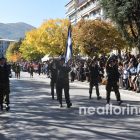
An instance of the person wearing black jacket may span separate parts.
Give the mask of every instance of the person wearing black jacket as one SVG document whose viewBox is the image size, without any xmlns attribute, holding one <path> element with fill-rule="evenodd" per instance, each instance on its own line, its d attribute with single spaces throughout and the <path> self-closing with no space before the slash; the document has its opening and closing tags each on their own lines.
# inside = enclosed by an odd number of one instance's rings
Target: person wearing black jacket
<svg viewBox="0 0 140 140">
<path fill-rule="evenodd" d="M 57 73 L 58 71 L 57 76 L 56 87 L 58 96 L 59 104 L 60 102 L 60 107 L 62 107 L 62 90 L 64 89 L 65 98 L 67 105 L 68 109 L 69 108 L 73 105 L 72 104 L 70 100 L 69 89 L 69 72 L 71 71 L 70 67 L 66 64 L 65 63 L 65 59 L 63 58 L 61 58 L 60 63 L 57 68 Z"/>
<path fill-rule="evenodd" d="M 90 78 L 89 89 L 89 99 L 91 99 L 93 86 L 95 86 L 96 90 L 97 99 L 100 100 L 101 98 L 99 91 L 99 83 L 98 85 L 99 81 L 99 75 L 100 77 L 99 68 L 97 64 L 96 65 L 96 60 L 92 60 L 92 61 L 89 67 Z"/>
<path fill-rule="evenodd" d="M 51 60 L 53 61 L 49 64 L 48 69 L 48 75 L 51 81 L 50 80 L 51 91 L 52 99 L 54 99 L 54 89 L 56 84 L 57 76 L 57 64 L 56 60 Z M 58 100 L 57 91 L 56 89 L 56 91 L 56 94 Z"/>
<path fill-rule="evenodd" d="M 10 109 L 9 102 L 10 104 L 9 97 L 10 92 L 9 81 L 9 76 L 11 71 L 10 70 L 10 66 L 6 64 L 6 59 L 2 57 L 1 59 L 0 57 L 0 107 L 2 111 L 3 109 L 3 103 L 7 104 L 6 105 L 6 109 L 7 111 Z"/>
<path fill-rule="evenodd" d="M 111 103 L 110 102 L 110 94 L 113 88 L 113 92 L 114 91 L 119 105 L 122 103 L 119 90 L 119 85 L 118 85 L 120 74 L 118 70 L 117 60 L 115 59 L 110 58 L 107 62 L 106 68 L 107 78 L 107 83 L 106 87 L 107 95 L 107 104 Z"/>
</svg>

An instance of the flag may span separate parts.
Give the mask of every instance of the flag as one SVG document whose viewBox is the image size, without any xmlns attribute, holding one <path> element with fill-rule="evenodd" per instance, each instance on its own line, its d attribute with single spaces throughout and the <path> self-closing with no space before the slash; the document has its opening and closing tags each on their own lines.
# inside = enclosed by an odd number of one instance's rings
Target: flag
<svg viewBox="0 0 140 140">
<path fill-rule="evenodd" d="M 71 24 L 68 29 L 68 34 L 67 41 L 66 50 L 65 59 L 65 63 L 67 63 L 72 57 L 72 38 L 71 34 L 72 30 L 71 29 Z"/>
</svg>

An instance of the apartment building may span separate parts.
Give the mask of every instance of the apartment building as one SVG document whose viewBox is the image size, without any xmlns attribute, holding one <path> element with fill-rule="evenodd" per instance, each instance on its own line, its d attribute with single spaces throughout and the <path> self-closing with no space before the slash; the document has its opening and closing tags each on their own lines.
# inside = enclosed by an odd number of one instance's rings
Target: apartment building
<svg viewBox="0 0 140 140">
<path fill-rule="evenodd" d="M 65 6 L 67 11 L 66 13 L 66 17 L 70 20 L 72 24 L 75 24 L 82 19 L 88 19 L 86 20 L 90 19 L 92 20 L 99 19 L 104 19 L 103 12 L 103 10 L 100 5 L 99 0 L 72 0 L 70 1 Z"/>
<path fill-rule="evenodd" d="M 70 0 L 65 6 L 67 11 L 66 13 L 66 17 L 70 20 L 72 25 L 76 24 L 76 23 L 82 19 L 86 19 L 86 20 L 90 19 L 91 20 L 100 19 L 105 20 L 110 22 L 110 19 L 107 19 L 105 18 L 103 10 L 99 2 L 99 0 Z M 131 52 L 131 53 L 135 55 L 139 53 L 138 49 L 137 48 L 133 48 Z M 115 50 L 111 51 L 111 53 L 117 54 L 118 52 L 118 50 Z M 123 51 L 122 52 L 123 54 Z"/>
<path fill-rule="evenodd" d="M 77 22 L 77 0 L 71 0 L 65 5 L 66 11 L 66 17 L 70 20 L 72 24 L 76 24 Z"/>
<path fill-rule="evenodd" d="M 0 57 L 5 56 L 6 55 L 6 51 L 10 44 L 10 43 L 15 42 L 16 42 L 16 40 L 2 39 L 0 39 Z"/>
</svg>

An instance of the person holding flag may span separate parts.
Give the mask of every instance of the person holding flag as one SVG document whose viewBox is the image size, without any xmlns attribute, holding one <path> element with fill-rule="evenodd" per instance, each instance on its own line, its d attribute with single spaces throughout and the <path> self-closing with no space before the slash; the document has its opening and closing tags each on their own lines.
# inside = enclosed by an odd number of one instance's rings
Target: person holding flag
<svg viewBox="0 0 140 140">
<path fill-rule="evenodd" d="M 69 26 L 68 32 L 68 36 L 66 50 L 65 59 L 63 56 L 60 60 L 60 62 L 58 66 L 57 67 L 57 72 L 58 70 L 57 77 L 56 86 L 58 98 L 60 105 L 61 108 L 62 106 L 62 90 L 64 89 L 66 103 L 68 108 L 69 108 L 73 105 L 72 104 L 70 100 L 69 89 L 69 73 L 71 70 L 71 69 L 68 65 L 69 60 L 72 58 L 72 46 L 71 31 L 71 26 Z"/>
</svg>

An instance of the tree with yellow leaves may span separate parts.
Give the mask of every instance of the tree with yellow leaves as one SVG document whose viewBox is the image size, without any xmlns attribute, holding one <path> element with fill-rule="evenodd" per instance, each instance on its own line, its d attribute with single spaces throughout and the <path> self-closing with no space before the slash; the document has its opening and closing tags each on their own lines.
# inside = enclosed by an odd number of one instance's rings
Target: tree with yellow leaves
<svg viewBox="0 0 140 140">
<path fill-rule="evenodd" d="M 51 19 L 46 21 L 37 29 L 35 29 L 27 33 L 25 39 L 22 44 L 20 50 L 21 51 L 24 58 L 28 60 L 39 59 L 45 55 L 51 53 L 51 55 L 55 56 L 55 55 L 59 56 L 59 55 L 64 53 L 65 51 L 66 42 L 67 38 L 67 32 L 69 24 L 70 24 L 68 20 L 64 19 Z"/>
<path fill-rule="evenodd" d="M 78 47 L 79 45 L 79 50 L 81 50 L 81 53 L 86 55 L 91 56 L 103 53 L 108 53 L 112 51 L 114 49 L 121 49 L 125 47 L 126 46 L 126 42 L 124 41 L 119 33 L 114 26 L 110 23 L 104 22 L 106 21 L 96 20 L 90 20 L 84 21 L 86 20 L 81 20 L 75 27 L 74 31 L 74 35 L 75 45 L 76 43 Z"/>
<path fill-rule="evenodd" d="M 19 50 L 22 40 L 21 38 L 18 42 L 11 43 L 6 52 L 6 55 L 7 61 L 11 62 L 15 62 L 20 61 L 21 57 L 21 54 Z"/>
<path fill-rule="evenodd" d="M 59 55 L 65 52 L 66 41 L 67 37 L 67 32 L 69 24 L 70 24 L 68 20 L 64 19 L 52 19 L 50 20 L 49 20 L 43 23 L 39 29 L 41 33 L 40 40 L 42 40 L 42 42 L 41 42 L 45 48 L 45 52 L 46 54 L 51 52 L 52 55 Z"/>
<path fill-rule="evenodd" d="M 22 54 L 22 56 L 24 59 L 29 61 L 30 60 L 35 60 L 40 59 L 43 55 L 43 50 L 41 50 L 39 42 L 40 42 L 39 35 L 40 37 L 40 31 L 39 33 L 38 29 L 34 29 L 26 33 L 26 37 L 25 38 L 22 42 L 22 43 L 20 47 L 20 51 Z"/>
</svg>

